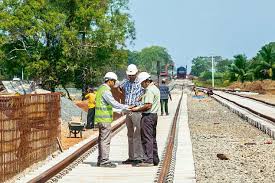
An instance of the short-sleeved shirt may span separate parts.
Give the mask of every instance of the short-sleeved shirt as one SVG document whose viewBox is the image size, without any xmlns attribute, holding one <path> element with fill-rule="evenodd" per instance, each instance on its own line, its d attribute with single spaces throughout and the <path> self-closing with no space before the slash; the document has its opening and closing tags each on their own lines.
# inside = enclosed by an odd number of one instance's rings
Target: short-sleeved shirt
<svg viewBox="0 0 275 183">
<path fill-rule="evenodd" d="M 169 88 L 167 85 L 161 85 L 159 86 L 160 94 L 160 99 L 168 99 L 170 93 Z"/>
<path fill-rule="evenodd" d="M 142 104 L 142 102 L 137 100 L 139 99 L 138 98 L 142 96 L 144 93 L 144 89 L 142 88 L 140 83 L 136 80 L 133 82 L 128 81 L 130 80 L 126 80 L 119 86 L 124 90 L 125 96 L 125 104 L 129 105 L 130 106 L 138 106 Z"/>
<path fill-rule="evenodd" d="M 142 101 L 144 104 L 149 103 L 153 104 L 152 105 L 151 109 L 148 110 L 142 113 L 158 113 L 158 111 L 160 107 L 160 92 L 158 88 L 152 83 L 150 83 L 148 87 L 145 89 L 145 93 L 142 99 Z"/>
<path fill-rule="evenodd" d="M 96 97 L 95 93 L 88 93 L 85 97 L 87 100 L 88 98 L 88 108 L 94 108 L 95 106 L 95 97 Z"/>
</svg>

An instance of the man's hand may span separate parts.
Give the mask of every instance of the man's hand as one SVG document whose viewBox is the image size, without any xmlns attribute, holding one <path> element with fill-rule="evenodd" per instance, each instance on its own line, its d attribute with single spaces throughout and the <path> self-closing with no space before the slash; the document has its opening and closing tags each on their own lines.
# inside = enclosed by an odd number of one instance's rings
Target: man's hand
<svg viewBox="0 0 275 183">
<path fill-rule="evenodd" d="M 128 109 L 131 109 L 135 107 L 136 106 L 128 106 Z"/>
<path fill-rule="evenodd" d="M 132 112 L 137 112 L 140 107 L 134 107 L 132 108 L 131 109 Z"/>
</svg>

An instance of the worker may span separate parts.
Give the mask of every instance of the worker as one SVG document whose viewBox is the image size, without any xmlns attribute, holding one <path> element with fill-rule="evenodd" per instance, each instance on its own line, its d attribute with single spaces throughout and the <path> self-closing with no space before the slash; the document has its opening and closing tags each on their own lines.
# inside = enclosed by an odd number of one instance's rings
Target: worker
<svg viewBox="0 0 275 183">
<path fill-rule="evenodd" d="M 111 138 L 111 124 L 113 120 L 113 108 L 125 110 L 126 110 L 130 107 L 127 105 L 121 104 L 114 99 L 111 92 L 111 88 L 113 88 L 114 87 L 117 80 L 117 76 L 115 73 L 111 72 L 107 72 L 104 77 L 104 84 L 101 85 L 98 89 L 96 96 L 95 119 L 95 124 L 98 124 L 99 129 L 98 144 L 98 159 L 97 166 L 102 167 L 116 168 L 116 164 L 113 163 L 109 161 L 110 144 Z"/>
<path fill-rule="evenodd" d="M 172 102 L 172 99 L 169 88 L 166 84 L 166 80 L 164 79 L 162 79 L 162 83 L 159 87 L 160 93 L 160 97 L 161 111 L 161 115 L 163 115 L 165 109 L 166 116 L 167 115 L 169 115 L 168 110 L 168 96 Z"/>
<path fill-rule="evenodd" d="M 88 106 L 87 123 L 86 128 L 88 129 L 92 129 L 94 128 L 94 124 L 95 110 L 95 100 L 96 94 L 95 96 L 94 89 L 90 87 L 87 90 L 88 93 L 85 96 L 85 97 L 88 101 Z"/>
<path fill-rule="evenodd" d="M 159 101 L 160 103 L 160 93 L 159 89 L 155 86 L 151 79 L 151 75 L 146 72 L 141 72 L 138 76 L 138 80 L 141 84 L 142 87 L 145 88 L 145 93 L 143 97 L 142 98 L 143 105 L 136 107 L 131 108 L 132 113 L 133 112 L 142 112 L 141 125 L 141 139 L 143 148 L 145 155 L 143 162 L 136 164 L 137 167 L 141 167 L 156 166 L 159 164 L 159 160 L 157 143 L 156 138 L 156 129 L 158 120 L 158 116 L 157 114 L 160 106 Z"/>
<path fill-rule="evenodd" d="M 136 113 L 129 112 L 126 116 L 127 135 L 128 137 L 128 159 L 122 162 L 122 164 L 136 164 L 142 162 L 143 158 L 144 158 L 144 154 L 141 142 L 140 127 L 140 121 L 142 116 L 140 112 L 136 112 Z M 125 104 L 129 105 L 130 106 L 137 106 L 141 105 L 141 101 L 139 99 L 144 93 L 144 89 L 142 88 L 140 83 L 138 82 L 137 77 L 138 70 L 135 64 L 130 64 L 127 69 L 126 72 L 128 79 L 125 80 L 120 86 L 120 87 L 125 95 Z"/>
</svg>

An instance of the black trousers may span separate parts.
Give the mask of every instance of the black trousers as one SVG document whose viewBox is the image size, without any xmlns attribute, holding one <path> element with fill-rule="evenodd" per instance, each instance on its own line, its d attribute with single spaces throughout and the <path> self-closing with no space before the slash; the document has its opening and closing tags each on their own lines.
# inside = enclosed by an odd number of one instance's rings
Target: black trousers
<svg viewBox="0 0 275 183">
<path fill-rule="evenodd" d="M 141 124 L 141 136 L 142 146 L 145 154 L 145 158 L 144 162 L 158 164 L 159 162 L 158 150 L 156 138 L 156 130 L 158 117 L 156 113 L 142 113 Z"/>
<path fill-rule="evenodd" d="M 160 99 L 161 107 L 161 114 L 163 114 L 164 112 L 164 108 L 165 110 L 166 115 L 167 113 L 168 115 L 168 99 Z"/>
<path fill-rule="evenodd" d="M 87 124 L 86 128 L 94 128 L 94 124 L 95 114 L 95 108 L 90 108 L 88 109 L 87 120 Z"/>
</svg>

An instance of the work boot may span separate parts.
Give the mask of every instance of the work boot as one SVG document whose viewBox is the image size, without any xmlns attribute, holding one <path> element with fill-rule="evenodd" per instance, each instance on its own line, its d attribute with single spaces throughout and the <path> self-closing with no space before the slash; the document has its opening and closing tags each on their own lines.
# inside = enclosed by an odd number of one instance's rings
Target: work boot
<svg viewBox="0 0 275 183">
<path fill-rule="evenodd" d="M 135 160 L 132 160 L 128 159 L 124 161 L 122 161 L 122 164 L 133 164 Z"/>
<path fill-rule="evenodd" d="M 143 163 L 139 163 L 134 166 L 139 167 L 150 167 L 154 166 L 154 164 L 152 163 L 141 162 Z"/>
<path fill-rule="evenodd" d="M 114 168 L 118 167 L 117 166 L 117 165 L 111 162 L 107 162 L 109 163 L 99 164 L 99 167 Z"/>
</svg>

